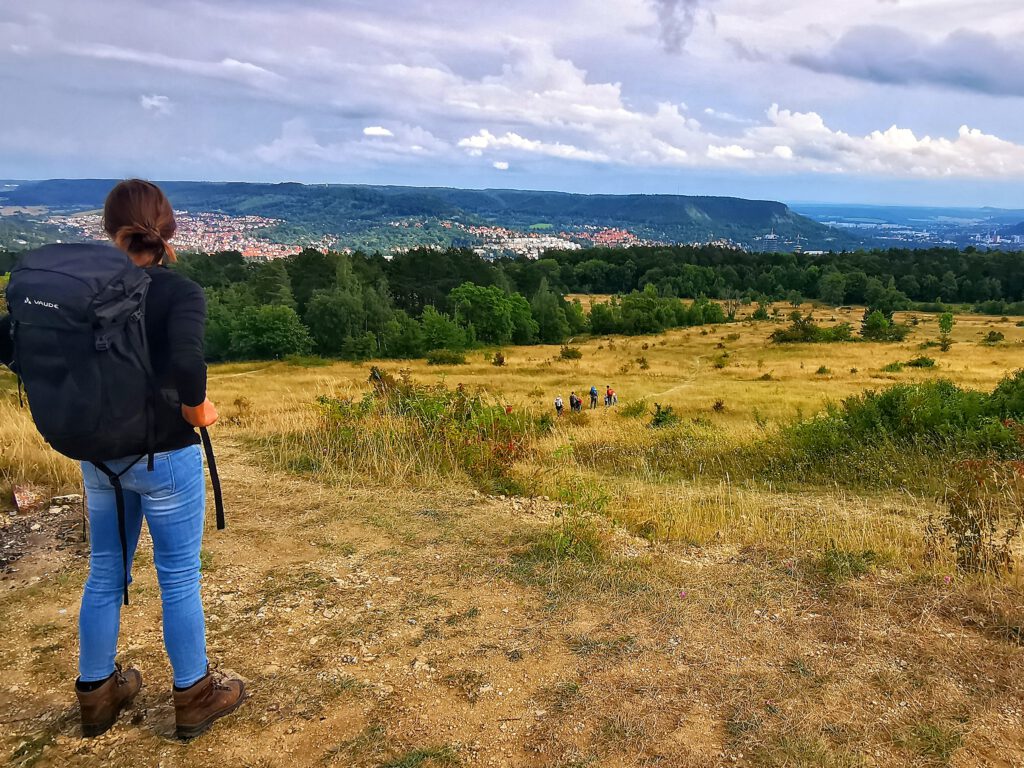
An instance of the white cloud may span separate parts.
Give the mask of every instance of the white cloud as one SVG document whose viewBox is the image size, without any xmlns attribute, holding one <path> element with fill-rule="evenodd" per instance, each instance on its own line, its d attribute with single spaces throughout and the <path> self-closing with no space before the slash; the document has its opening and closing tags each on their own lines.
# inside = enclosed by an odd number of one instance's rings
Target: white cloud
<svg viewBox="0 0 1024 768">
<path fill-rule="evenodd" d="M 713 145 L 709 146 L 706 153 L 709 158 L 713 160 L 723 160 L 754 159 L 757 155 L 753 150 L 734 144 L 726 146 L 717 146 Z"/>
<path fill-rule="evenodd" d="M 587 161 L 605 162 L 610 158 L 600 153 L 582 149 L 572 145 L 559 142 L 545 142 L 526 138 L 514 132 L 507 132 L 499 137 L 484 128 L 476 135 L 458 140 L 458 146 L 467 149 L 472 156 L 481 156 L 485 150 L 503 149 L 544 155 L 557 158 Z"/>
<path fill-rule="evenodd" d="M 173 106 L 168 96 L 154 94 L 152 95 L 141 95 L 138 99 L 143 110 L 151 112 L 158 115 L 168 115 L 173 111 Z"/>
<path fill-rule="evenodd" d="M 63 47 L 63 52 L 75 56 L 99 60 L 120 62 L 171 70 L 187 74 L 238 82 L 256 87 L 267 88 L 275 87 L 283 83 L 284 78 L 278 74 L 258 65 L 229 57 L 224 58 L 219 61 L 199 60 L 170 56 L 156 52 L 145 51 L 105 44 L 72 44 Z"/>
<path fill-rule="evenodd" d="M 390 130 L 381 126 L 368 126 L 363 128 L 363 135 L 371 137 L 393 137 L 394 133 Z"/>
<path fill-rule="evenodd" d="M 507 171 L 510 166 L 509 162 L 503 161 L 498 160 L 493 162 L 493 167 L 498 170 L 503 171 Z"/>
</svg>

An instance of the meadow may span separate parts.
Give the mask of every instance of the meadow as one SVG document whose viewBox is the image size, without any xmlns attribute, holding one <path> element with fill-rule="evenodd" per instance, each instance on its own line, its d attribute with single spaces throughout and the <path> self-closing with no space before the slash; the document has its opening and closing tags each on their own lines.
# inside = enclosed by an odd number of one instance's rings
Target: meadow
<svg viewBox="0 0 1024 768">
<path fill-rule="evenodd" d="M 209 389 L 223 416 L 215 431 L 229 506 L 229 531 L 208 537 L 204 576 L 214 652 L 251 681 L 256 697 L 246 712 L 195 746 L 170 743 L 167 705 L 150 692 L 148 718 L 88 744 L 77 741 L 67 695 L 74 666 L 74 605 L 85 570 L 82 560 L 59 561 L 30 579 L 9 575 L 0 600 L 5 636 L 0 710 L 13 765 L 133 765 L 132 749 L 150 749 L 169 765 L 362 765 L 697 766 L 1024 765 L 1024 584 L 1020 580 L 1021 436 L 1013 419 L 993 420 L 980 393 L 1020 391 L 1000 382 L 1024 365 L 1024 328 L 1003 317 L 959 316 L 949 351 L 940 351 L 937 316 L 917 313 L 905 341 L 773 345 L 767 338 L 784 320 L 750 320 L 635 337 L 593 337 L 558 346 L 510 347 L 469 352 L 465 365 L 428 365 L 425 361 L 331 362 L 310 358 L 213 366 Z M 0 491 L 25 480 L 64 492 L 77 489 L 76 469 L 41 445 L 7 378 L 0 378 Z M 126 647 L 163 681 L 155 577 L 143 572 L 125 621 Z M 946 379 L 960 389 L 909 392 L 894 424 L 920 433 L 904 440 L 897 428 L 862 440 L 858 414 L 890 405 L 849 397 Z M 554 416 L 553 399 L 574 391 L 585 399 L 583 414 Z M 822 324 L 859 323 L 862 309 L 815 309 Z M 587 391 L 614 386 L 620 403 L 589 411 Z M 935 410 L 946 420 L 933 428 L 926 421 Z"/>
</svg>

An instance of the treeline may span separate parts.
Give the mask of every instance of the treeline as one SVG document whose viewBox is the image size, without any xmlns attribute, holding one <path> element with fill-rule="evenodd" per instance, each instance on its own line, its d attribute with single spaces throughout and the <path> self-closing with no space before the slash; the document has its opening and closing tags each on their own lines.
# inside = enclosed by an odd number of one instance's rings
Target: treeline
<svg viewBox="0 0 1024 768">
<path fill-rule="evenodd" d="M 207 352 L 212 360 L 274 358 L 311 353 L 351 359 L 420 357 L 435 349 L 460 351 L 480 345 L 492 346 L 564 343 L 569 337 L 587 333 L 654 333 L 673 327 L 725 322 L 728 318 L 721 305 L 702 297 L 687 303 L 676 297 L 659 295 L 654 286 L 621 295 L 586 312 L 579 300 L 568 301 L 543 272 L 515 262 L 503 264 L 486 261 L 471 251 L 454 249 L 441 252 L 421 248 L 385 260 L 381 255 L 326 253 L 307 249 L 294 257 L 266 262 L 249 262 L 236 252 L 183 255 L 176 268 L 204 287 L 208 298 Z"/>
<path fill-rule="evenodd" d="M 655 333 L 670 327 L 722 322 L 735 313 L 741 302 L 782 300 L 864 305 L 889 317 L 895 309 L 943 310 L 952 303 L 990 314 L 1024 314 L 1024 253 L 933 248 L 821 254 L 748 253 L 715 245 L 548 251 L 543 259 L 510 258 L 488 261 L 468 249 L 414 249 L 386 258 L 378 253 L 326 254 L 310 249 L 288 259 L 252 264 L 236 252 L 184 255 L 178 267 L 207 290 L 210 312 L 208 345 L 212 359 L 272 357 L 309 352 L 351 358 L 420 356 L 433 349 L 463 349 L 478 345 L 557 343 L 582 333 Z M 587 313 L 580 303 L 565 300 L 572 293 L 615 295 L 610 303 L 596 304 Z M 17 255 L 0 251 L 0 275 L 12 268 Z"/>
<path fill-rule="evenodd" d="M 891 311 L 922 305 L 965 304 L 989 314 L 1024 314 L 1024 252 L 961 250 L 948 248 L 876 250 L 847 253 L 749 253 L 713 246 L 679 246 L 550 251 L 537 263 L 508 265 L 513 276 L 520 270 L 544 274 L 555 289 L 577 293 L 614 293 L 640 290 L 652 284 L 662 296 L 792 300 L 818 300 L 831 305 L 856 304 Z"/>
</svg>

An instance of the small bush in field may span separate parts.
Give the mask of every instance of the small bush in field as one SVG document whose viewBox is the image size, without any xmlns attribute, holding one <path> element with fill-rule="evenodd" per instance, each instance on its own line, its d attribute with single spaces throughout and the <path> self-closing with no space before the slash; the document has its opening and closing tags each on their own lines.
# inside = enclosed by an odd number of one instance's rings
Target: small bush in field
<svg viewBox="0 0 1024 768">
<path fill-rule="evenodd" d="M 772 372 L 767 372 L 758 377 L 757 381 L 773 381 L 774 379 Z"/>
<path fill-rule="evenodd" d="M 582 352 L 578 347 L 562 346 L 559 353 L 560 360 L 577 360 L 582 359 L 583 355 Z"/>
<path fill-rule="evenodd" d="M 655 403 L 655 411 L 650 422 L 649 426 L 653 428 L 663 428 L 673 426 L 677 424 L 681 421 L 680 417 L 676 414 L 671 406 L 663 406 L 659 403 Z"/>
<path fill-rule="evenodd" d="M 915 368 L 932 368 L 936 367 L 936 362 L 933 358 L 925 356 L 920 356 L 910 360 L 905 363 L 906 367 Z"/>
<path fill-rule="evenodd" d="M 849 579 L 859 577 L 869 572 L 876 560 L 875 552 L 869 550 L 859 551 L 851 551 L 838 548 L 833 540 L 824 551 L 820 561 L 820 569 L 825 580 L 831 584 L 839 584 Z"/>
<path fill-rule="evenodd" d="M 640 370 L 649 370 L 650 366 L 648 359 L 644 356 L 640 356 L 636 361 Z"/>
<path fill-rule="evenodd" d="M 721 399 L 716 399 L 712 405 L 712 410 L 717 413 L 721 413 L 725 411 L 726 407 L 724 401 Z"/>
<path fill-rule="evenodd" d="M 637 400 L 631 401 L 621 406 L 618 412 L 622 416 L 626 418 L 640 418 L 647 415 L 649 409 L 647 400 L 642 398 Z"/>
<path fill-rule="evenodd" d="M 983 339 L 981 343 L 985 345 L 992 346 L 997 344 L 1005 340 L 1005 335 L 999 331 L 991 330 Z"/>
<path fill-rule="evenodd" d="M 851 367 L 849 373 L 855 375 L 859 373 L 859 369 L 855 367 Z"/>
<path fill-rule="evenodd" d="M 318 473 L 350 483 L 352 477 L 408 483 L 409 478 L 468 477 L 477 487 L 490 493 L 510 493 L 518 490 L 511 471 L 515 463 L 529 454 L 534 438 L 552 430 L 554 420 L 547 412 L 540 417 L 462 388 L 450 389 L 442 384 L 428 386 L 415 383 L 406 372 L 396 376 L 374 366 L 369 379 L 371 389 L 360 398 L 318 397 L 318 420 L 306 429 L 274 437 L 274 452 L 280 465 L 287 469 Z"/>
<path fill-rule="evenodd" d="M 827 366 L 821 365 L 816 371 L 816 375 L 828 375 L 832 372 Z"/>
<path fill-rule="evenodd" d="M 897 373 L 902 371 L 905 365 L 901 362 L 895 361 L 884 366 L 881 370 L 887 373 Z"/>
<path fill-rule="evenodd" d="M 445 365 L 461 365 L 466 364 L 466 359 L 463 353 L 457 351 L 446 349 L 439 349 L 428 352 L 426 356 L 426 361 L 428 365 L 440 366 Z"/>
<path fill-rule="evenodd" d="M 1006 462 L 984 459 L 959 462 L 953 471 L 946 494 L 946 512 L 939 526 L 930 520 L 927 530 L 928 554 L 935 557 L 943 539 L 955 556 L 958 568 L 964 572 L 985 573 L 998 577 L 1014 572 L 1016 546 L 1024 527 L 1024 463 L 1017 461 Z"/>
<path fill-rule="evenodd" d="M 504 355 L 501 351 L 495 352 L 491 362 L 492 365 L 496 367 L 502 367 L 506 365 L 506 359 Z"/>
<path fill-rule="evenodd" d="M 792 343 L 820 343 L 843 342 L 852 340 L 852 327 L 847 323 L 842 323 L 828 328 L 818 325 L 814 320 L 812 314 L 804 315 L 797 309 L 790 316 L 790 325 L 776 330 L 769 337 L 770 341 L 777 344 Z"/>
</svg>

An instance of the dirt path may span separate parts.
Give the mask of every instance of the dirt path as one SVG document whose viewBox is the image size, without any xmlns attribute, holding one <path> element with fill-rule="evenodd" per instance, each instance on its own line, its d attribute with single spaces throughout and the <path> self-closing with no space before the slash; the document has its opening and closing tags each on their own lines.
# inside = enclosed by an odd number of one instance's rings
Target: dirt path
<svg viewBox="0 0 1024 768">
<path fill-rule="evenodd" d="M 202 560 L 211 658 L 249 680 L 253 700 L 203 738 L 186 745 L 173 740 L 170 675 L 162 645 L 157 587 L 148 549 L 140 551 L 131 607 L 123 613 L 121 659 L 142 670 L 146 684 L 136 704 L 107 735 L 81 741 L 72 691 L 76 653 L 75 614 L 86 567 L 69 552 L 52 558 L 36 581 L 11 574 L 0 583 L 0 736 L 9 764 L 21 766 L 381 766 L 478 765 L 510 766 L 925 765 L 942 751 L 950 712 L 960 713 L 953 765 L 1024 766 L 1021 646 L 994 633 L 984 614 L 971 626 L 964 618 L 977 607 L 923 588 L 918 595 L 880 576 L 829 592 L 762 554 L 654 548 L 628 537 L 619 537 L 614 562 L 601 567 L 525 562 L 516 554 L 551 521 L 552 503 L 488 498 L 466 492 L 328 488 L 259 468 L 223 439 L 220 459 L 229 519 L 225 533 L 208 532 Z"/>
</svg>

